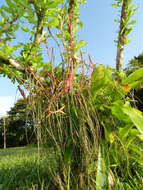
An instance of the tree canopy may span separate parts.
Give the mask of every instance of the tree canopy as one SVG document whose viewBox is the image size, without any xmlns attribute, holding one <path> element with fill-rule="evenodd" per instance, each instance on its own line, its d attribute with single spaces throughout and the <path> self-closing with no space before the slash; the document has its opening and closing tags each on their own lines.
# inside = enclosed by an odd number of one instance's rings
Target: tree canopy
<svg viewBox="0 0 143 190">
<path fill-rule="evenodd" d="M 125 72 L 129 75 L 130 74 L 137 69 L 142 68 L 143 66 L 143 53 L 142 53 L 137 56 L 133 56 L 135 57 L 131 59 L 128 64 L 126 68 L 125 67 Z"/>
</svg>

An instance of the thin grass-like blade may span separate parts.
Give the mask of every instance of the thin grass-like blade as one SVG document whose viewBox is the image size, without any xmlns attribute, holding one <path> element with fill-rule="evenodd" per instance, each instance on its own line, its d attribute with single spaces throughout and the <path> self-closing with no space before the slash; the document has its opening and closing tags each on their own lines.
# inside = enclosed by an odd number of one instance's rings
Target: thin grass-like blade
<svg viewBox="0 0 143 190">
<path fill-rule="evenodd" d="M 101 149 L 101 145 L 99 145 L 98 159 L 97 166 L 96 182 L 96 190 L 102 190 L 106 189 L 107 179 L 107 173 L 105 163 L 105 161 L 103 157 Z"/>
</svg>

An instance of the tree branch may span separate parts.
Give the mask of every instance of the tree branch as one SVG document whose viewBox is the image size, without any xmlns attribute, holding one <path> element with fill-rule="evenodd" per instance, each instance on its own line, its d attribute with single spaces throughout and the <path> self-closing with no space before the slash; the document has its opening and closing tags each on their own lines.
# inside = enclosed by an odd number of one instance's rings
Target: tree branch
<svg viewBox="0 0 143 190">
<path fill-rule="evenodd" d="M 2 34 L 8 30 L 9 30 L 9 29 L 12 25 L 18 18 L 18 13 L 16 13 L 14 17 L 13 17 L 11 21 L 10 21 L 1 28 L 0 35 L 0 40 L 1 38 Z"/>
<path fill-rule="evenodd" d="M 1 56 L 0 57 L 0 64 L 3 65 L 3 64 L 12 66 L 14 68 L 20 71 L 24 71 L 24 67 L 19 63 L 15 60 L 10 58 L 10 59 L 5 58 Z"/>
</svg>

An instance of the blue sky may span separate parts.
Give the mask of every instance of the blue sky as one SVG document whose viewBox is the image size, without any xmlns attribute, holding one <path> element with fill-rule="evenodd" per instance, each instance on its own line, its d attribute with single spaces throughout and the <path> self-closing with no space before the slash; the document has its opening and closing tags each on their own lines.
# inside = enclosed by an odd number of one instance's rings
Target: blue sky
<svg viewBox="0 0 143 190">
<path fill-rule="evenodd" d="M 117 33 L 119 26 L 114 20 L 117 18 L 119 13 L 117 8 L 110 6 L 115 0 L 87 0 L 87 4 L 81 6 L 80 12 L 81 16 L 80 17 L 83 23 L 83 27 L 79 31 L 79 35 L 81 40 L 85 40 L 88 44 L 84 47 L 85 55 L 86 60 L 89 52 L 92 57 L 95 63 L 99 63 L 113 67 L 115 67 L 116 51 L 116 46 L 114 40 L 118 39 L 117 38 Z M 133 3 L 139 5 L 139 8 L 135 14 L 136 15 L 132 18 L 138 21 L 133 27 L 133 29 L 130 35 L 131 41 L 127 46 L 124 53 L 124 65 L 126 65 L 130 59 L 139 54 L 143 52 L 143 1 L 139 0 L 133 0 Z M 0 116 L 6 114 L 6 113 L 14 103 L 19 96 L 20 96 L 17 92 L 17 85 L 12 84 L 9 79 L 4 78 L 0 78 Z M 0 0 L 0 5 L 6 1 L 4 0 Z"/>
</svg>

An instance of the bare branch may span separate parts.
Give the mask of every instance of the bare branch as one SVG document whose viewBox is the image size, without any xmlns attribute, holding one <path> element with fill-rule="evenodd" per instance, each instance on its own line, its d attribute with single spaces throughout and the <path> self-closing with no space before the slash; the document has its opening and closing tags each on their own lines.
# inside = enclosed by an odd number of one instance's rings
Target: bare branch
<svg viewBox="0 0 143 190">
<path fill-rule="evenodd" d="M 13 59 L 9 59 L 9 63 L 18 70 L 24 70 L 24 68 L 21 64 L 17 62 Z"/>
</svg>

